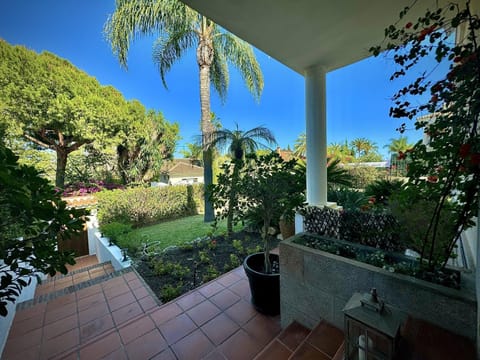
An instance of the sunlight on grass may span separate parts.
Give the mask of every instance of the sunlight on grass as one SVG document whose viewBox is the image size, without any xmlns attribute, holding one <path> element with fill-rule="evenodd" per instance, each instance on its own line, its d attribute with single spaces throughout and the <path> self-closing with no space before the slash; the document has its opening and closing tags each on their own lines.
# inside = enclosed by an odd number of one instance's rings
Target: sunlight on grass
<svg viewBox="0 0 480 360">
<path fill-rule="evenodd" d="M 203 215 L 196 215 L 162 223 L 134 230 L 132 236 L 139 244 L 143 243 L 158 242 L 157 249 L 162 249 L 172 245 L 177 245 L 205 236 L 213 231 L 211 223 L 205 223 L 203 220 Z M 215 235 L 221 234 L 226 232 L 226 220 L 219 222 Z M 237 226 L 238 230 L 241 226 Z"/>
</svg>

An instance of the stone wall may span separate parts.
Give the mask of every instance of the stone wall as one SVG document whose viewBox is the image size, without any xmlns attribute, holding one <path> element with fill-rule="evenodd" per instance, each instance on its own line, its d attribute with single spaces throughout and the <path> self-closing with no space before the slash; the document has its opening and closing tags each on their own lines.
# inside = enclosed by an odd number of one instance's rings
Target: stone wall
<svg viewBox="0 0 480 360">
<path fill-rule="evenodd" d="M 399 274 L 395 274 L 376 267 L 293 243 L 294 237 L 280 243 L 281 303 L 282 328 L 295 320 L 310 328 L 316 325 L 320 319 L 324 319 L 342 329 L 344 325 L 343 308 L 354 292 L 367 292 L 373 287 L 377 288 L 379 295 L 389 304 L 413 316 L 430 322 L 476 341 L 477 331 L 477 305 L 474 291 L 455 290 Z"/>
</svg>

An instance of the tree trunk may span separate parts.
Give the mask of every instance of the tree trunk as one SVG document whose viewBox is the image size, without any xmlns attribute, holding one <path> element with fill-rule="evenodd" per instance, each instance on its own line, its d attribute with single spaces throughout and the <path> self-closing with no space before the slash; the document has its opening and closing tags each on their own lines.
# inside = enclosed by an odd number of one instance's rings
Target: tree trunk
<svg viewBox="0 0 480 360">
<path fill-rule="evenodd" d="M 55 184 L 57 188 L 63 189 L 65 184 L 64 185 L 65 179 L 65 172 L 67 163 L 67 159 L 68 153 L 66 149 L 62 148 L 56 148 L 57 161 L 56 172 L 56 179 Z"/>
<path fill-rule="evenodd" d="M 207 25 L 207 21 L 204 17 L 202 27 L 202 31 L 197 49 L 197 60 L 200 72 L 200 93 L 201 115 L 201 129 L 204 148 L 203 152 L 204 170 L 204 188 L 205 192 L 204 201 L 205 208 L 204 217 L 204 222 L 210 222 L 215 219 L 213 205 L 207 194 L 208 187 L 213 183 L 212 158 L 212 149 L 207 149 L 205 145 L 210 143 L 211 135 L 214 129 L 211 122 L 210 99 L 210 70 L 213 60 L 214 53 L 211 35 L 211 28 Z"/>
</svg>

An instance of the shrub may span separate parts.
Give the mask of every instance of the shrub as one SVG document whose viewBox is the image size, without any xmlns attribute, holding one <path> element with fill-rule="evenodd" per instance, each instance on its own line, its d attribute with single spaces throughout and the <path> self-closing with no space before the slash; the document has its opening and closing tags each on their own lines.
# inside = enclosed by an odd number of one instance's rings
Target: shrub
<svg viewBox="0 0 480 360">
<path fill-rule="evenodd" d="M 345 188 L 339 188 L 341 189 L 332 190 L 328 191 L 328 197 L 329 201 L 335 202 L 345 210 L 354 210 L 362 208 L 368 204 L 368 198 L 364 192 L 357 190 Z"/>
<path fill-rule="evenodd" d="M 387 205 L 389 197 L 394 193 L 400 191 L 404 183 L 403 181 L 396 179 L 392 180 L 380 179 L 372 183 L 367 186 L 365 190 L 365 194 L 374 198 L 377 205 Z"/>
<path fill-rule="evenodd" d="M 132 224 L 133 227 L 136 227 L 178 217 L 196 214 L 203 204 L 203 185 L 200 184 L 186 186 L 180 185 L 176 186 L 141 188 L 135 188 L 123 190 L 103 191 L 96 194 L 98 201 L 98 217 L 101 224 L 115 222 Z"/>
<path fill-rule="evenodd" d="M 120 238 L 124 235 L 128 234 L 132 230 L 132 226 L 129 224 L 125 224 L 117 222 L 112 222 L 110 223 L 102 224 L 100 228 L 102 235 L 109 238 L 111 242 L 116 243 L 117 243 Z"/>
<path fill-rule="evenodd" d="M 345 168 L 352 177 L 353 181 L 352 187 L 359 189 L 364 189 L 370 184 L 376 181 L 376 180 L 385 178 L 388 172 L 383 168 L 374 168 L 366 166 L 349 166 Z"/>
</svg>

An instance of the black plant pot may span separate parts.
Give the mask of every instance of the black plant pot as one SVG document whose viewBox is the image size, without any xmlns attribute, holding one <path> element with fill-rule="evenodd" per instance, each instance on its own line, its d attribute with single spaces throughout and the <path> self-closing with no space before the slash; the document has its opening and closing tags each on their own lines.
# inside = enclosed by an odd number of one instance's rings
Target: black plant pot
<svg viewBox="0 0 480 360">
<path fill-rule="evenodd" d="M 278 315 L 280 312 L 280 273 L 265 274 L 264 269 L 264 253 L 256 253 L 246 257 L 243 264 L 244 269 L 248 278 L 251 292 L 251 301 L 255 308 L 260 312 L 269 315 Z M 270 254 L 270 261 L 278 264 L 279 260 L 279 256 L 275 254 Z"/>
</svg>

